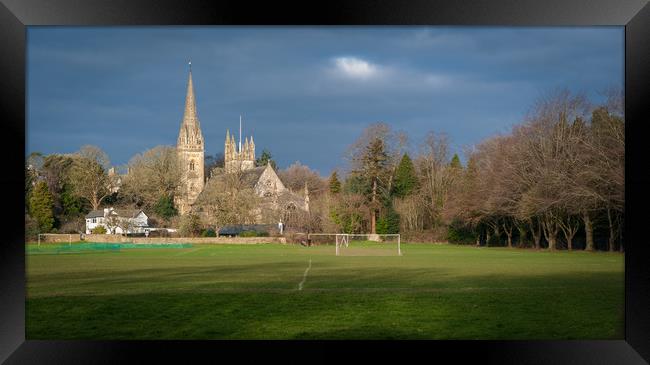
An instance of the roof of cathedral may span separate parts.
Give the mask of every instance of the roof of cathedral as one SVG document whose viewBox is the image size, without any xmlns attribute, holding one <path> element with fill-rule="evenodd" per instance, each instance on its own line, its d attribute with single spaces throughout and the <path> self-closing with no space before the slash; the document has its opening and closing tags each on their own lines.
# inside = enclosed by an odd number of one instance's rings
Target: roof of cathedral
<svg viewBox="0 0 650 365">
<path fill-rule="evenodd" d="M 269 165 L 265 166 L 262 166 L 242 171 L 242 179 L 246 188 L 254 188 L 259 181 L 263 173 Z M 280 205 L 285 206 L 293 202 L 298 208 L 304 204 L 304 197 L 289 190 L 287 189 L 278 192 L 277 201 Z M 207 193 L 204 194 L 205 191 L 212 188 L 213 184 L 221 182 L 225 177 L 227 173 L 220 173 L 209 179 L 203 191 L 199 195 L 196 201 L 199 205 L 207 203 L 205 200 L 207 199 Z M 262 204 L 271 203 L 271 200 L 265 198 Z"/>
<path fill-rule="evenodd" d="M 293 203 L 298 207 L 305 203 L 304 202 L 304 197 L 287 189 L 288 190 L 281 191 L 278 195 L 278 201 L 281 205 L 286 206 L 291 203 Z"/>
<path fill-rule="evenodd" d="M 244 170 L 242 173 L 243 177 L 242 175 L 243 180 L 247 186 L 253 188 L 260 178 L 266 168 L 266 166 L 259 166 L 261 167 L 256 167 L 252 169 Z"/>
</svg>

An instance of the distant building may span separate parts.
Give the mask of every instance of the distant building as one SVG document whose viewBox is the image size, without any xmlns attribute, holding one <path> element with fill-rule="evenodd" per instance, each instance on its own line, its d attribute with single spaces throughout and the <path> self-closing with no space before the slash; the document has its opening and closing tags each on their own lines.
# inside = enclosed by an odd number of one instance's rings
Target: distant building
<svg viewBox="0 0 650 365">
<path fill-rule="evenodd" d="M 250 143 L 248 137 L 246 137 L 244 145 L 242 147 L 241 138 L 241 116 L 240 118 L 240 134 L 239 149 L 236 145 L 234 135 L 229 134 L 231 133 L 227 129 L 224 150 L 224 158 L 225 172 L 230 173 L 240 170 L 247 170 L 255 168 L 255 146 L 252 135 L 250 138 Z"/>
<path fill-rule="evenodd" d="M 251 188 L 260 199 L 260 205 L 256 207 L 253 211 L 255 217 L 255 222 L 259 224 L 278 224 L 277 220 L 269 221 L 268 215 L 262 212 L 276 212 L 275 216 L 279 218 L 296 211 L 309 211 L 309 196 L 306 188 L 303 194 L 294 193 L 286 187 L 276 173 L 271 165 L 264 166 L 245 169 L 241 172 L 242 187 L 247 188 Z M 197 198 L 193 206 L 193 211 L 200 213 L 207 211 L 207 207 L 213 203 L 206 194 L 204 190 Z M 219 183 L 220 180 L 227 178 L 227 175 L 236 172 L 224 172 L 219 174 L 215 174 L 206 182 L 206 190 L 215 188 L 211 185 Z"/>
<path fill-rule="evenodd" d="M 108 172 L 109 180 L 112 182 L 110 182 L 108 187 L 110 192 L 114 193 L 118 192 L 122 184 L 122 179 L 121 175 L 117 174 L 115 168 L 116 167 L 111 167 Z"/>
<path fill-rule="evenodd" d="M 241 172 L 245 183 L 245 187 L 254 189 L 255 193 L 261 198 L 263 204 L 255 209 L 256 223 L 270 223 L 277 224 L 278 222 L 263 222 L 262 211 L 274 210 L 280 216 L 286 215 L 285 213 L 297 210 L 304 211 L 309 211 L 309 197 L 306 187 L 303 194 L 295 193 L 287 189 L 276 173 L 271 165 L 256 167 L 255 144 L 252 136 L 246 138 L 242 145 L 241 116 L 240 121 L 239 142 L 235 142 L 235 136 L 227 129 L 224 147 L 224 168 L 219 172 L 210 174 L 210 178 L 206 179 L 204 168 L 204 142 L 198 117 L 191 70 L 190 70 L 188 80 L 184 112 L 176 147 L 182 171 L 182 184 L 175 198 L 175 205 L 181 215 L 191 212 L 204 212 L 206 207 L 214 204 L 204 193 L 206 187 L 224 178 L 229 174 Z"/>
<path fill-rule="evenodd" d="M 190 70 L 187 88 L 183 118 L 179 132 L 176 146 L 179 162 L 183 177 L 181 186 L 178 193 L 175 197 L 175 204 L 180 214 L 184 214 L 190 211 L 192 205 L 200 193 L 203 189 L 205 176 L 204 171 L 204 142 L 197 113 L 192 79 L 191 68 Z"/>
<path fill-rule="evenodd" d="M 144 233 L 146 228 L 148 228 L 148 216 L 141 210 L 104 208 L 103 210 L 93 210 L 85 216 L 86 224 L 86 234 L 91 234 L 92 230 L 100 226 L 105 227 L 107 234 L 121 234 Z"/>
</svg>

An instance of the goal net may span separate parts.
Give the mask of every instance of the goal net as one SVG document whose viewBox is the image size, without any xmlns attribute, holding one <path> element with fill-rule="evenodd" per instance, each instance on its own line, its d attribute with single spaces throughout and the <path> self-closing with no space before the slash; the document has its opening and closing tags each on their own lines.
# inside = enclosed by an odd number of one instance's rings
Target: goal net
<svg viewBox="0 0 650 365">
<path fill-rule="evenodd" d="M 315 242 L 335 245 L 335 252 L 337 256 L 402 256 L 401 239 L 400 234 L 354 234 L 332 233 L 313 233 L 308 235 L 309 242 Z"/>
</svg>

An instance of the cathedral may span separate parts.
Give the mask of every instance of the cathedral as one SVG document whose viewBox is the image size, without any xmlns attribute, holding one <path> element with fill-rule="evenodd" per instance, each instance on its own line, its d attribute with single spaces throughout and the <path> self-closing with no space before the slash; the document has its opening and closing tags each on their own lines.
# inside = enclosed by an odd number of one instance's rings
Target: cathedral
<svg viewBox="0 0 650 365">
<path fill-rule="evenodd" d="M 256 211 L 272 209 L 278 212 L 299 210 L 309 212 L 309 195 L 306 187 L 302 194 L 295 193 L 286 188 L 270 164 L 266 166 L 256 166 L 255 144 L 252 136 L 246 138 L 242 146 L 241 137 L 241 117 L 240 121 L 239 142 L 236 143 L 234 135 L 227 129 L 224 146 L 224 169 L 216 174 L 204 171 L 205 140 L 202 135 L 200 123 L 197 114 L 196 101 L 194 92 L 191 68 L 190 68 L 185 101 L 185 107 L 176 147 L 179 161 L 182 171 L 182 181 L 175 199 L 175 205 L 181 215 L 193 212 L 200 212 L 205 205 L 212 204 L 203 192 L 212 180 L 216 181 L 224 178 L 226 174 L 240 173 L 243 182 L 255 192 L 261 199 L 261 207 L 257 207 Z M 276 222 L 263 222 L 263 218 L 260 214 L 256 223 L 278 223 Z"/>
</svg>

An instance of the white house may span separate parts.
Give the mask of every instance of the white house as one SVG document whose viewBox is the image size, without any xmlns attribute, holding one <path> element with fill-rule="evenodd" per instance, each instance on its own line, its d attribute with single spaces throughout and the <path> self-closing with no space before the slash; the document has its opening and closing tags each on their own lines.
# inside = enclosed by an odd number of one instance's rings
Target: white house
<svg viewBox="0 0 650 365">
<path fill-rule="evenodd" d="M 141 210 L 120 209 L 108 208 L 101 210 L 94 210 L 86 215 L 86 234 L 91 234 L 93 229 L 99 226 L 103 226 L 108 234 L 139 233 L 144 233 L 146 228 L 148 228 L 148 216 Z"/>
</svg>

